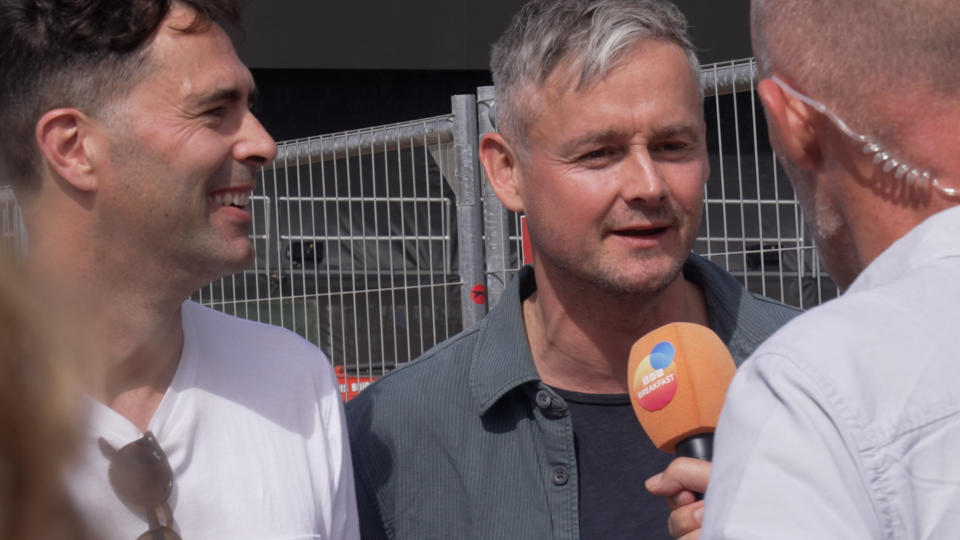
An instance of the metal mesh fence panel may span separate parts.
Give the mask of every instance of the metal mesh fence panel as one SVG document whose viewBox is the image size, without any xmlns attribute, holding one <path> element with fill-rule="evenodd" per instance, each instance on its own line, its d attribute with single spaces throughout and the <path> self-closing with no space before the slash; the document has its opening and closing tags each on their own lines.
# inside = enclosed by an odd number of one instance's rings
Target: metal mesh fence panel
<svg viewBox="0 0 960 540">
<path fill-rule="evenodd" d="M 703 79 L 706 96 L 705 109 L 708 127 L 708 148 L 711 161 L 711 177 L 705 189 L 703 220 L 694 250 L 731 272 L 750 290 L 802 308 L 809 308 L 837 295 L 837 287 L 823 270 L 812 240 L 807 233 L 796 197 L 769 144 L 763 114 L 755 92 L 756 70 L 752 59 L 704 66 Z"/>
<path fill-rule="evenodd" d="M 459 297 L 462 282 L 457 269 L 455 196 L 449 180 L 453 165 L 450 116 L 281 143 L 275 163 L 263 170 L 253 201 L 253 235 L 258 256 L 252 269 L 219 280 L 195 293 L 194 300 L 239 316 L 289 328 L 321 347 L 345 379 L 365 381 L 413 358 L 461 329 Z"/>
<path fill-rule="evenodd" d="M 26 244 L 26 235 L 20 211 L 13 190 L 10 186 L 0 186 L 0 247 L 6 256 L 13 258 L 19 257 L 24 253 Z"/>
<path fill-rule="evenodd" d="M 476 306 L 468 305 L 469 291 L 476 268 L 460 261 L 482 258 L 489 302 L 494 304 L 506 283 L 522 265 L 521 217 L 504 209 L 484 181 L 479 196 L 462 177 L 478 167 L 468 149 L 477 134 L 494 129 L 490 117 L 492 88 L 480 88 L 470 122 L 458 123 L 465 110 L 463 96 L 454 97 L 455 114 L 280 143 L 277 159 L 263 170 L 251 202 L 256 260 L 251 269 L 217 280 L 193 294 L 193 300 L 241 317 L 286 327 L 321 347 L 339 372 L 345 397 L 353 394 L 370 380 L 411 359 L 463 329 L 464 312 L 476 319 Z M 728 270 L 750 290 L 806 309 L 839 294 L 824 270 L 805 228 L 796 198 L 767 141 L 766 128 L 755 92 L 756 72 L 752 59 L 703 66 L 702 72 L 711 174 L 705 189 L 703 221 L 693 250 Z M 22 254 L 26 236 L 11 188 L 0 186 L 0 227 L 3 249 Z M 464 210 L 479 198 L 483 214 L 482 233 L 467 229 Z M 467 140 L 458 134 L 466 124 L 474 131 Z"/>
</svg>

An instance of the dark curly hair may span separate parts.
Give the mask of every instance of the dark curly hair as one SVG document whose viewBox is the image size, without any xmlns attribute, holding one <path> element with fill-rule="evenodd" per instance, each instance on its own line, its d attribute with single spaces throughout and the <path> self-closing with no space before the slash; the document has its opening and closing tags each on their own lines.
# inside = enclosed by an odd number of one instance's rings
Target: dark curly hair
<svg viewBox="0 0 960 540">
<path fill-rule="evenodd" d="M 5 131 L 0 148 L 0 184 L 12 184 L 19 193 L 33 191 L 38 185 L 40 154 L 34 142 L 34 130 L 37 122 L 44 113 L 55 108 L 70 107 L 94 114 L 113 99 L 126 92 L 142 78 L 148 66 L 146 47 L 152 36 L 175 3 L 191 8 L 197 16 L 184 32 L 201 31 L 214 22 L 233 32 L 240 27 L 240 8 L 236 0 L 0 0 L 0 125 Z"/>
</svg>

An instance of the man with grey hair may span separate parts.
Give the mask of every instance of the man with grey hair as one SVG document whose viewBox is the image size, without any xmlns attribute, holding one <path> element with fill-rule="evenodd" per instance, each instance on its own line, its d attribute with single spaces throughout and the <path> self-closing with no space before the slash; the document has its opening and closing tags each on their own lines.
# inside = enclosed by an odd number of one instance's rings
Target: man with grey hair
<svg viewBox="0 0 960 540">
<path fill-rule="evenodd" d="M 643 488 L 643 479 L 666 466 L 669 456 L 655 449 L 636 421 L 627 393 L 627 366 L 631 345 L 644 334 L 671 321 L 689 321 L 711 326 L 740 360 L 797 311 L 746 292 L 728 273 L 689 253 L 699 227 L 704 184 L 709 174 L 698 66 L 681 12 L 670 3 L 650 0 L 536 0 L 524 6 L 492 50 L 498 132 L 485 135 L 480 144 L 481 160 L 497 196 L 509 210 L 526 213 L 536 265 L 523 268 L 484 321 L 437 346 L 411 365 L 385 376 L 347 406 L 363 536 L 376 538 L 664 538 L 667 507 Z"/>
<path fill-rule="evenodd" d="M 955 539 L 960 529 L 960 466 L 954 457 L 960 444 L 960 368 L 956 327 L 960 319 L 960 155 L 956 150 L 960 141 L 960 4 L 952 0 L 849 0 L 828 3 L 811 0 L 753 0 L 751 13 L 753 41 L 763 78 L 757 89 L 766 111 L 771 141 L 795 188 L 827 268 L 844 291 L 842 296 L 794 320 L 759 348 L 734 379 L 719 423 L 702 538 Z M 677 518 L 677 530 L 696 538 L 695 523 Z M 690 477 L 677 484 L 696 485 Z"/>
</svg>

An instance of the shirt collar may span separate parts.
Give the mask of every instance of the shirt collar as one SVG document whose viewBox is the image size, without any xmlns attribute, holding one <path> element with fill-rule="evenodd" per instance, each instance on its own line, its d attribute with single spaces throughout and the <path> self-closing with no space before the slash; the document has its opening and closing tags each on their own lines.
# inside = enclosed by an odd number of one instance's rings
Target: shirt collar
<svg viewBox="0 0 960 540">
<path fill-rule="evenodd" d="M 525 332 L 525 326 L 522 315 L 522 301 L 536 290 L 533 266 L 525 266 L 518 273 L 503 292 L 498 303 L 482 321 L 471 360 L 470 387 L 482 415 L 507 392 L 527 382 L 541 380 L 534 364 Z"/>
<path fill-rule="evenodd" d="M 533 266 L 524 266 L 504 291 L 498 303 L 480 324 L 477 341 L 471 358 L 470 387 L 481 414 L 485 414 L 500 398 L 513 389 L 532 381 L 540 381 L 527 340 L 521 302 L 536 290 Z M 757 344 L 770 334 L 769 323 L 761 316 L 745 317 L 741 315 L 759 301 L 731 275 L 698 255 L 690 254 L 683 268 L 684 277 L 702 287 L 706 298 L 709 326 L 727 346 L 738 366 L 748 357 Z"/>
<path fill-rule="evenodd" d="M 748 358 L 757 345 L 768 337 L 771 332 L 770 321 L 762 314 L 759 299 L 752 293 L 747 290 L 729 273 L 698 255 L 690 253 L 683 270 L 685 278 L 702 287 L 707 305 L 708 325 L 720 338 L 727 347 L 738 366 Z M 769 298 L 762 301 L 772 302 Z"/>
<path fill-rule="evenodd" d="M 911 271 L 929 264 L 934 261 L 947 257 L 960 255 L 960 206 L 941 211 L 930 216 L 892 244 L 870 263 L 853 282 L 845 294 L 872 289 L 893 281 Z"/>
</svg>

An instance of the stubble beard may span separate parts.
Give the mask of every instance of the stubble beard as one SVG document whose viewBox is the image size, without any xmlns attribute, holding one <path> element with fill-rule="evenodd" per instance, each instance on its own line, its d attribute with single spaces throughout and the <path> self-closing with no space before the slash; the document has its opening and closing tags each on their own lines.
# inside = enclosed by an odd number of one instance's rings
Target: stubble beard
<svg viewBox="0 0 960 540">
<path fill-rule="evenodd" d="M 854 247 L 847 242 L 845 233 L 846 224 L 834 201 L 820 190 L 811 189 L 814 179 L 797 167 L 784 156 L 779 156 L 784 169 L 791 180 L 799 203 L 804 220 L 812 235 L 817 249 L 830 275 L 839 286 L 846 288 L 859 272 L 858 265 L 854 255 Z"/>
<path fill-rule="evenodd" d="M 549 250 L 539 249 L 539 257 L 551 266 L 554 270 L 567 276 L 567 283 L 582 282 L 584 294 L 598 294 L 613 298 L 622 299 L 628 297 L 636 301 L 648 301 L 656 298 L 679 278 L 695 238 L 684 241 L 675 253 L 655 252 L 623 262 L 610 260 L 588 261 L 578 264 L 577 260 L 585 260 L 576 253 L 556 254 Z M 592 258 L 597 258 L 598 253 L 593 253 Z"/>
<path fill-rule="evenodd" d="M 593 283 L 596 288 L 610 295 L 625 296 L 644 301 L 649 301 L 658 297 L 680 276 L 684 260 L 674 259 L 665 271 L 655 272 L 651 271 L 650 276 L 640 281 L 632 282 L 627 279 L 617 281 L 598 279 Z"/>
</svg>

